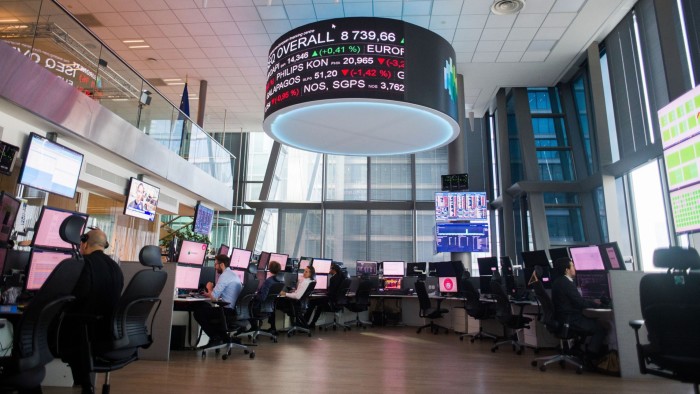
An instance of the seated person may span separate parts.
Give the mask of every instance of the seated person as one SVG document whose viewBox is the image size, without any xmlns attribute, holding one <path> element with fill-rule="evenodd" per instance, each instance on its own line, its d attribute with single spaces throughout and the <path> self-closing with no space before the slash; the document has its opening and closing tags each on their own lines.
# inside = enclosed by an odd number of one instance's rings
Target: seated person
<svg viewBox="0 0 700 394">
<path fill-rule="evenodd" d="M 277 301 L 276 308 L 289 313 L 292 309 L 292 300 L 299 300 L 303 296 L 309 285 L 314 280 L 315 270 L 311 265 L 304 268 L 303 276 L 303 280 L 297 284 L 297 288 L 292 292 L 287 292 L 283 291 L 279 293 L 281 298 Z M 270 331 L 275 333 L 276 328 L 274 319 L 272 318 Z"/>
<path fill-rule="evenodd" d="M 562 275 L 553 282 L 552 287 L 552 299 L 555 310 L 555 318 L 562 323 L 568 323 L 570 327 L 575 330 L 591 336 L 587 349 L 590 356 L 595 357 L 602 355 L 603 351 L 603 343 L 607 335 L 607 330 L 598 320 L 587 317 L 583 315 L 582 311 L 587 308 L 592 308 L 599 307 L 600 303 L 588 301 L 583 298 L 579 292 L 574 282 L 576 271 L 573 261 L 567 257 L 563 257 L 556 260 L 553 267 Z"/>
<path fill-rule="evenodd" d="M 338 294 L 341 286 L 345 278 L 344 274 L 337 264 L 332 263 L 329 272 L 331 276 L 329 280 L 326 296 L 322 297 L 316 297 L 309 300 L 309 305 L 303 320 L 308 322 L 310 317 L 314 316 L 309 323 L 309 327 L 314 327 L 321 314 L 326 311 L 330 311 L 329 301 L 336 301 L 340 294 Z"/>
<path fill-rule="evenodd" d="M 215 257 L 215 269 L 219 276 L 216 286 L 211 282 L 207 282 L 206 287 L 205 296 L 213 301 L 222 301 L 228 303 L 224 307 L 224 314 L 228 321 L 235 321 L 235 305 L 242 288 L 242 284 L 238 276 L 233 271 L 229 269 L 230 260 L 225 254 L 220 254 Z M 221 311 L 211 303 L 203 302 L 195 307 L 193 314 L 195 319 L 209 338 L 209 343 L 205 346 L 214 346 L 222 343 L 224 339 L 228 337 L 228 333 L 223 329 L 223 325 L 221 321 Z"/>
<path fill-rule="evenodd" d="M 281 270 L 281 266 L 279 262 L 273 260 L 268 264 L 268 269 L 270 276 L 263 282 L 262 286 L 258 291 L 253 301 L 253 308 L 257 316 L 257 312 L 258 313 L 260 306 L 268 296 L 269 291 L 273 284 L 282 282 L 276 277 Z M 258 321 L 255 319 L 251 319 L 251 330 L 254 331 L 258 330 Z M 268 321 L 274 320 L 274 315 L 273 313 Z"/>
<path fill-rule="evenodd" d="M 80 251 L 85 263 L 73 293 L 77 299 L 68 307 L 66 316 L 61 322 L 58 337 L 60 355 L 61 359 L 70 365 L 73 379 L 75 385 L 82 385 L 82 393 L 90 393 L 94 392 L 88 366 L 81 348 L 87 341 L 84 328 L 88 322 L 94 347 L 97 342 L 111 340 L 112 324 L 111 318 L 115 310 L 121 294 L 124 282 L 123 274 L 119 265 L 104 252 L 108 245 L 106 234 L 102 230 L 93 229 L 81 237 Z M 90 317 L 100 317 L 93 324 Z"/>
</svg>

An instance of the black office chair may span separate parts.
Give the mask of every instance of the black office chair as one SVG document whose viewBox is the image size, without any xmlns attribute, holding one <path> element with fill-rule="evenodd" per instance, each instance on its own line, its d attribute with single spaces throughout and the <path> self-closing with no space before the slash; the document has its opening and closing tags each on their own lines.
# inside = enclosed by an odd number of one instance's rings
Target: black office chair
<svg viewBox="0 0 700 394">
<path fill-rule="evenodd" d="M 273 342 L 277 343 L 277 336 L 270 332 L 261 329 L 263 321 L 267 319 L 274 314 L 276 301 L 280 293 L 283 289 L 285 285 L 282 281 L 278 283 L 274 283 L 270 288 L 267 297 L 258 306 L 254 306 L 252 310 L 251 320 L 256 320 L 258 329 L 249 333 L 247 333 L 253 344 L 256 343 L 259 336 L 268 336 Z"/>
<path fill-rule="evenodd" d="M 640 301 L 643 320 L 630 321 L 630 325 L 635 331 L 640 372 L 693 384 L 694 392 L 699 394 L 700 378 L 700 274 L 689 270 L 700 270 L 700 257 L 695 249 L 689 248 L 672 247 L 667 249 L 656 249 L 653 256 L 654 266 L 667 269 L 667 273 L 647 273 L 642 279 L 640 285 Z M 639 333 L 641 326 L 646 326 L 648 343 L 641 343 Z"/>
<path fill-rule="evenodd" d="M 324 312 L 333 312 L 333 321 L 322 325 L 318 328 L 322 328 L 327 331 L 331 327 L 334 331 L 339 327 L 343 327 L 343 331 L 349 330 L 352 328 L 347 324 L 338 322 L 341 313 L 349 301 L 348 300 L 347 293 L 350 287 L 352 280 L 349 278 L 345 278 L 338 289 L 335 296 L 329 296 L 327 304 L 324 306 Z"/>
<path fill-rule="evenodd" d="M 251 309 L 252 302 L 258 287 L 259 282 L 256 275 L 257 270 L 255 266 L 250 265 L 244 276 L 244 282 L 240 293 L 236 301 L 235 310 L 235 317 L 228 317 L 225 312 L 226 303 L 219 303 L 220 318 L 221 330 L 227 333 L 222 343 L 210 346 L 200 349 L 202 358 L 206 357 L 208 351 L 215 350 L 218 355 L 220 353 L 220 349 L 225 348 L 222 356 L 222 360 L 226 360 L 231 354 L 233 348 L 242 349 L 244 354 L 248 354 L 251 359 L 255 358 L 255 352 L 248 347 L 253 345 L 245 345 L 234 339 L 247 325 L 252 316 Z"/>
<path fill-rule="evenodd" d="M 161 302 L 159 298 L 167 280 L 167 273 L 162 271 L 161 248 L 155 245 L 148 245 L 143 247 L 139 253 L 139 262 L 144 266 L 149 268 L 137 272 L 129 282 L 118 301 L 114 314 L 111 318 L 111 335 L 87 331 L 88 343 L 84 345 L 87 350 L 88 363 L 90 372 L 97 373 L 105 373 L 105 381 L 102 387 L 102 393 L 107 394 L 110 390 L 110 372 L 120 369 L 137 360 L 139 348 L 148 348 L 153 343 L 152 330 L 153 322 Z"/>
<path fill-rule="evenodd" d="M 545 289 L 541 281 L 539 280 L 532 284 L 536 298 L 541 308 L 540 320 L 549 332 L 559 340 L 559 353 L 552 356 L 536 358 L 530 362 L 533 367 L 537 367 L 541 362 L 539 369 L 545 372 L 547 364 L 558 363 L 563 367 L 567 364 L 574 366 L 577 374 L 583 373 L 583 361 L 572 353 L 579 345 L 583 339 L 584 333 L 575 331 L 574 329 L 570 328 L 568 323 L 563 323 L 556 320 L 554 305 L 551 298 Z"/>
<path fill-rule="evenodd" d="M 14 326 L 12 354 L 8 357 L 0 358 L 0 390 L 10 389 L 25 390 L 32 390 L 37 393 L 41 392 L 40 385 L 45 376 L 45 365 L 54 358 L 49 346 L 49 328 L 54 320 L 60 315 L 66 304 L 72 301 L 75 297 L 71 295 L 83 268 L 83 261 L 75 259 L 67 259 L 58 264 L 28 305 L 22 312 Z"/>
<path fill-rule="evenodd" d="M 370 303 L 370 295 L 372 284 L 370 280 L 366 279 L 361 279 L 355 292 L 355 295 L 350 302 L 344 307 L 357 315 L 354 319 L 344 323 L 349 326 L 355 325 L 358 327 L 365 328 L 365 329 L 373 324 L 370 322 L 361 320 L 359 314 L 362 312 L 368 311 Z"/>
<path fill-rule="evenodd" d="M 533 319 L 523 316 L 524 303 L 520 305 L 518 315 L 512 312 L 512 307 L 507 294 L 500 280 L 500 275 L 496 274 L 493 275 L 490 285 L 491 292 L 496 301 L 496 308 L 495 317 L 503 327 L 504 333 L 502 340 L 496 343 L 490 350 L 494 353 L 501 345 L 510 344 L 518 355 L 522 354 L 524 348 L 524 344 L 520 342 L 517 337 L 517 331 L 525 328 L 529 328 L 529 322 Z M 513 334 L 508 334 L 509 329 Z"/>
<path fill-rule="evenodd" d="M 308 286 L 301 298 L 297 300 L 290 299 L 289 308 L 285 311 L 292 321 L 292 326 L 286 330 L 287 337 L 290 337 L 298 332 L 306 333 L 310 338 L 312 334 L 308 326 L 304 320 L 304 315 L 308 306 L 308 299 L 310 296 L 316 285 L 316 281 L 314 279 Z"/>
<path fill-rule="evenodd" d="M 493 305 L 491 302 L 481 302 L 479 293 L 471 281 L 470 276 L 467 271 L 461 282 L 461 288 L 465 299 L 463 308 L 465 309 L 468 315 L 477 320 L 483 320 L 492 319 L 495 315 Z M 470 337 L 470 342 L 473 343 L 477 339 L 481 340 L 487 338 L 494 340 L 498 340 L 496 336 L 484 331 L 480 325 L 479 330 L 476 334 L 468 333 L 461 334 L 459 337 L 460 341 L 463 341 L 464 337 Z"/>
<path fill-rule="evenodd" d="M 438 299 L 436 308 L 432 310 L 431 301 L 427 292 L 426 286 L 424 281 L 416 281 L 415 286 L 416 293 L 419 301 L 419 317 L 429 319 L 429 323 L 418 328 L 416 332 L 420 333 L 423 328 L 429 328 L 433 334 L 437 334 L 440 329 L 444 329 L 446 335 L 449 331 L 448 328 L 435 323 L 433 319 L 438 319 L 443 317 L 443 315 L 449 312 L 448 310 L 440 307 L 441 299 Z"/>
</svg>

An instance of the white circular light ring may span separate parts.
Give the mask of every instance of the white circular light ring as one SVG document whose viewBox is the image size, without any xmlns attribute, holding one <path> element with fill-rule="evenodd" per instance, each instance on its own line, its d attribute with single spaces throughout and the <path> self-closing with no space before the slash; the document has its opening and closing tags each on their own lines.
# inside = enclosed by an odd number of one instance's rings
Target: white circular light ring
<svg viewBox="0 0 700 394">
<path fill-rule="evenodd" d="M 491 10 L 494 14 L 499 15 L 508 15 L 517 13 L 523 9 L 524 5 L 524 0 L 497 0 L 491 5 Z"/>
<path fill-rule="evenodd" d="M 453 118 L 439 111 L 415 104 L 390 100 L 359 98 L 346 98 L 312 101 L 295 105 L 278 110 L 266 118 L 263 124 L 264 131 L 278 142 L 304 150 L 338 155 L 361 156 L 378 156 L 408 154 L 437 148 L 445 145 L 454 140 L 459 133 L 459 125 Z"/>
</svg>

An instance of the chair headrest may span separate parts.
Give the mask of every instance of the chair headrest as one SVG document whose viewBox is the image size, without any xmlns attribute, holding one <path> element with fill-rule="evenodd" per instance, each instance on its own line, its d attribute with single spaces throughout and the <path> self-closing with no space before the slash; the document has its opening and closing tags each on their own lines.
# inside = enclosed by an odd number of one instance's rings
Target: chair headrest
<svg viewBox="0 0 700 394">
<path fill-rule="evenodd" d="M 466 278 L 465 279 L 471 278 L 471 273 L 469 271 L 465 270 L 462 276 L 462 278 Z"/>
<path fill-rule="evenodd" d="M 668 248 L 655 249 L 653 256 L 653 265 L 660 268 L 668 268 L 684 270 L 687 269 L 700 269 L 700 256 L 694 248 L 672 247 Z"/>
<path fill-rule="evenodd" d="M 258 270 L 256 265 L 254 264 L 249 264 L 247 268 L 247 272 L 253 274 L 257 274 L 257 272 Z"/>
<path fill-rule="evenodd" d="M 144 266 L 158 268 L 162 268 L 163 266 L 161 258 L 161 247 L 154 245 L 145 245 L 139 253 L 139 259 L 140 263 Z"/>
<path fill-rule="evenodd" d="M 59 228 L 59 234 L 62 240 L 76 247 L 80 245 L 82 232 L 86 222 L 85 218 L 81 216 L 77 215 L 71 215 L 66 218 L 61 224 Z"/>
</svg>

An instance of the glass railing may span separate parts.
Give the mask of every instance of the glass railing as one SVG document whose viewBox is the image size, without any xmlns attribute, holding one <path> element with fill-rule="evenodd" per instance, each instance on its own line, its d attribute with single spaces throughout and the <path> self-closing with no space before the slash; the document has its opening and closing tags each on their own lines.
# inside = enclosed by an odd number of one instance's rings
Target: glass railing
<svg viewBox="0 0 700 394">
<path fill-rule="evenodd" d="M 227 185 L 233 187 L 234 156 L 180 110 L 80 23 L 53 0 L 0 0 L 0 38 L 21 53 L 61 78 L 172 151 Z"/>
</svg>

